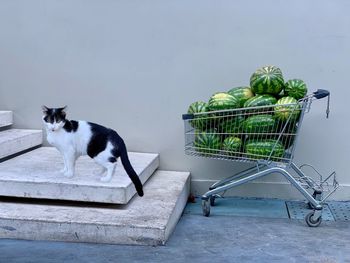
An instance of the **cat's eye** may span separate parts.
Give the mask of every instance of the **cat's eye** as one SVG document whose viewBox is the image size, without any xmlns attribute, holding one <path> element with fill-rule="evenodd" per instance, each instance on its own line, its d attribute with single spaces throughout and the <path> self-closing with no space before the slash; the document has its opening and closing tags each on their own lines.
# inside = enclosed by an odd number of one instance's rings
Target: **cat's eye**
<svg viewBox="0 0 350 263">
<path fill-rule="evenodd" d="M 51 123 L 51 125 L 54 121 L 54 118 L 52 116 L 48 115 L 44 117 L 44 121 L 47 123 Z"/>
</svg>

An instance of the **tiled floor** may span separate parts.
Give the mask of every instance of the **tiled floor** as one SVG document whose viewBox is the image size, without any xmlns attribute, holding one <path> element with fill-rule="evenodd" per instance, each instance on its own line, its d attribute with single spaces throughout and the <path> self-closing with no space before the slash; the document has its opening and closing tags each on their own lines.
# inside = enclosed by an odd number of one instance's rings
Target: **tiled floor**
<svg viewBox="0 0 350 263">
<path fill-rule="evenodd" d="M 307 214 L 311 212 L 312 211 L 309 207 L 307 203 L 302 201 L 286 201 L 286 204 L 289 215 L 291 219 L 303 220 Z M 322 220 L 325 221 L 335 221 L 334 217 L 328 206 L 328 204 L 323 205 L 322 216 Z"/>
<path fill-rule="evenodd" d="M 218 198 L 215 202 L 215 206 L 212 206 L 210 216 L 244 216 L 249 217 L 272 218 L 289 218 L 295 220 L 304 220 L 305 216 L 312 211 L 305 201 L 287 201 L 275 199 L 244 198 L 236 198 L 232 197 L 230 198 Z M 324 207 L 322 214 L 322 221 L 350 221 L 350 202 L 345 202 L 329 201 Z M 202 215 L 201 200 L 196 198 L 196 202 L 188 204 L 184 213 L 187 214 Z"/>
<path fill-rule="evenodd" d="M 350 221 L 350 202 L 330 202 L 329 205 L 331 211 L 336 221 Z"/>
</svg>

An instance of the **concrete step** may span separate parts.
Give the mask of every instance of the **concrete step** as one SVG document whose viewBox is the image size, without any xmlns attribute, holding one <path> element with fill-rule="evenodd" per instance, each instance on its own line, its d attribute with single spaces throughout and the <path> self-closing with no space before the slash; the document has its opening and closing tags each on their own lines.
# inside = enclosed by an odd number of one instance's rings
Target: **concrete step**
<svg viewBox="0 0 350 263">
<path fill-rule="evenodd" d="M 50 147 L 42 147 L 1 163 L 0 164 L 0 195 L 5 196 L 35 198 L 78 201 L 125 204 L 135 195 L 136 191 L 134 186 L 125 171 L 121 163 L 118 161 L 114 176 L 110 182 L 100 182 L 102 168 L 87 156 L 80 157 L 77 161 L 74 178 L 68 178 L 59 172 L 63 167 L 63 161 L 61 155 L 56 148 Z M 129 152 L 129 159 L 139 177 L 143 183 L 152 175 L 159 165 L 159 155 L 151 153 L 139 153 Z"/>
<path fill-rule="evenodd" d="M 18 239 L 84 242 L 119 244 L 146 245 L 159 245 L 164 244 L 174 229 L 186 204 L 190 189 L 190 177 L 188 172 L 171 172 L 157 170 L 144 186 L 145 195 L 141 197 L 136 196 L 126 205 L 106 205 L 102 207 L 69 205 L 51 204 L 18 203 L 18 198 L 13 202 L 0 200 L 0 238 L 13 238 Z"/>
<path fill-rule="evenodd" d="M 4 158 L 23 151 L 42 144 L 43 136 L 42 131 L 40 130 L 13 129 L 12 129 L 7 130 L 0 132 L 0 159 Z"/>
<path fill-rule="evenodd" d="M 13 124 L 13 115 L 12 111 L 0 111 L 0 128 L 2 127 L 9 126 Z"/>
</svg>

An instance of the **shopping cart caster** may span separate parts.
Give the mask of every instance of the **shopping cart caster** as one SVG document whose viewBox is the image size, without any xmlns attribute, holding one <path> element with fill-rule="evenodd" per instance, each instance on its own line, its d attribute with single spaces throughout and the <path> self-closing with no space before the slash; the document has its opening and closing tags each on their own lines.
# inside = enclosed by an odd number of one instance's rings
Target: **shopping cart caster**
<svg viewBox="0 0 350 263">
<path fill-rule="evenodd" d="M 312 195 L 313 198 L 317 201 L 321 201 L 322 197 L 322 191 L 316 190 L 315 190 Z M 313 206 L 311 202 L 306 203 L 308 204 L 308 208 L 311 209 L 315 209 L 314 204 Z"/>
<path fill-rule="evenodd" d="M 310 201 L 309 203 L 308 201 L 307 205 L 308 209 L 315 209 L 315 208 Z"/>
<path fill-rule="evenodd" d="M 210 204 L 209 200 L 202 200 L 202 211 L 204 216 L 209 217 L 210 213 Z"/>
<path fill-rule="evenodd" d="M 215 206 L 215 201 L 216 197 L 213 195 L 214 196 L 210 196 L 209 200 L 210 202 L 210 206 Z"/>
<path fill-rule="evenodd" d="M 216 199 L 218 198 L 222 198 L 224 197 L 218 194 L 215 194 L 209 197 L 210 203 L 211 206 L 215 206 L 216 204 Z"/>
<path fill-rule="evenodd" d="M 311 212 L 310 213 L 306 215 L 305 220 L 308 226 L 311 227 L 317 227 L 321 224 L 322 220 L 321 214 L 315 221 L 314 216 L 316 212 L 314 211 L 313 211 Z"/>
</svg>

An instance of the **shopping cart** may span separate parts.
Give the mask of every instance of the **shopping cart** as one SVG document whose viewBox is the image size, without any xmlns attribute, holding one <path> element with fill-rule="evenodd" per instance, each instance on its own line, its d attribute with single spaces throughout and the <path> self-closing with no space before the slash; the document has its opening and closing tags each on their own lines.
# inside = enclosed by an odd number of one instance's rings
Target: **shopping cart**
<svg viewBox="0 0 350 263">
<path fill-rule="evenodd" d="M 295 103 L 283 104 L 216 111 L 204 112 L 192 114 L 184 114 L 183 118 L 185 126 L 185 153 L 189 155 L 230 161 L 251 163 L 253 166 L 232 176 L 214 183 L 202 197 L 202 208 L 204 216 L 210 216 L 210 206 L 215 205 L 215 199 L 222 196 L 229 189 L 273 173 L 283 175 L 306 199 L 312 211 L 305 218 L 307 224 L 312 228 L 321 225 L 323 205 L 329 196 L 339 188 L 335 172 L 324 178 L 313 166 L 305 164 L 298 167 L 293 161 L 296 144 L 305 113 L 309 113 L 312 103 L 315 99 L 328 98 L 326 114 L 328 119 L 330 93 L 326 90 L 318 90 L 312 94 L 306 96 Z M 303 171 L 305 167 L 311 167 L 318 175 L 318 179 L 306 175 Z"/>
</svg>

